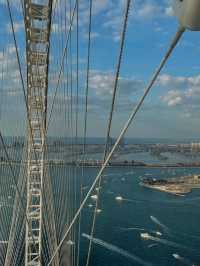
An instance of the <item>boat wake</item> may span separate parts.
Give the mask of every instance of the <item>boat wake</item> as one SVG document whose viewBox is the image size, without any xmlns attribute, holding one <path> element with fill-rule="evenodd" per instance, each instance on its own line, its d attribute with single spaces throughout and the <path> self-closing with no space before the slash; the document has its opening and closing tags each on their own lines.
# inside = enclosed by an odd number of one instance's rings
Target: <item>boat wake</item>
<svg viewBox="0 0 200 266">
<path fill-rule="evenodd" d="M 171 255 L 175 258 L 175 259 L 179 261 L 183 264 L 189 266 L 195 266 L 194 262 L 193 264 L 189 259 L 183 257 L 178 254 L 175 253 Z"/>
<path fill-rule="evenodd" d="M 159 243 L 166 245 L 170 247 L 178 248 L 179 249 L 183 249 L 189 251 L 194 251 L 194 250 L 188 247 L 181 244 L 179 244 L 175 242 L 165 239 L 159 238 L 160 237 L 155 237 L 151 235 L 148 233 L 141 233 L 141 238 L 143 238 L 145 240 L 151 240 L 156 242 Z"/>
<path fill-rule="evenodd" d="M 150 218 L 154 223 L 162 228 L 164 232 L 168 233 L 169 234 L 170 233 L 170 229 L 162 223 L 155 217 L 154 216 L 150 216 Z"/>
<path fill-rule="evenodd" d="M 118 228 L 122 231 L 135 231 L 133 230 L 138 231 L 146 231 L 146 229 L 144 228 L 134 227 L 130 227 L 126 228 L 120 227 L 122 228 Z"/>
<path fill-rule="evenodd" d="M 92 242 L 102 247 L 106 248 L 106 249 L 117 253 L 124 257 L 140 264 L 146 266 L 151 266 L 153 265 L 149 263 L 134 255 L 114 245 L 108 243 L 104 241 L 97 238 L 91 237 L 90 235 L 83 233 L 82 236 L 87 239 L 90 240 L 92 240 Z"/>
<path fill-rule="evenodd" d="M 151 220 L 156 224 L 162 228 L 164 232 L 171 236 L 175 238 L 186 237 L 192 239 L 200 241 L 198 240 L 200 240 L 200 236 L 196 236 L 187 234 L 185 233 L 174 231 L 172 230 L 161 222 L 155 217 L 154 216 L 150 216 Z"/>
</svg>

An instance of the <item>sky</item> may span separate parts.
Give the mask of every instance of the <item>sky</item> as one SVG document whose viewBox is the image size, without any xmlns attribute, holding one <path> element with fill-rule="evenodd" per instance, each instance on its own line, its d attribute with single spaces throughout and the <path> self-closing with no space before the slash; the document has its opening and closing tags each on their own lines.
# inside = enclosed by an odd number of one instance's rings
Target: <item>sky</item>
<svg viewBox="0 0 200 266">
<path fill-rule="evenodd" d="M 200 97 L 200 33 L 186 31 L 183 37 L 164 68 L 156 83 L 125 137 L 152 138 L 200 138 L 200 125 L 199 121 L 200 113 L 199 105 Z M 178 21 L 174 14 L 170 0 L 138 0 L 132 1 L 121 68 L 115 110 L 112 127 L 112 136 L 118 136 L 131 111 L 139 100 L 145 88 L 165 53 L 178 27 Z M 119 50 L 122 25 L 125 4 L 126 0 L 93 0 L 93 8 L 91 42 L 91 55 L 88 100 L 88 120 L 87 137 L 104 137 L 106 130 L 113 89 L 115 72 Z M 25 125 L 24 106 L 18 69 L 11 31 L 6 2 L 5 0 L 0 0 L 0 32 L 1 36 L 0 45 L 0 71 L 3 67 L 4 78 L 0 91 L 0 102 L 1 108 L 0 125 L 6 135 L 16 134 L 22 135 Z M 64 9 L 65 0 L 60 0 L 55 7 L 56 12 L 53 18 L 51 40 L 52 47 L 50 56 L 49 97 L 49 104 L 51 105 L 57 79 L 59 66 L 66 37 L 63 25 L 65 13 L 69 16 L 69 6 Z M 89 10 L 88 0 L 81 0 L 80 5 L 80 73 L 79 96 L 79 126 L 78 131 L 80 137 L 83 133 L 83 124 L 85 100 L 88 28 Z M 51 134 L 66 136 L 63 127 L 63 116 L 65 105 L 70 101 L 69 97 L 63 94 L 63 87 L 66 82 L 65 72 L 62 77 L 62 81 L 58 91 L 54 117 L 51 124 Z M 19 0 L 11 0 L 11 4 L 17 39 L 24 73 L 26 69 L 25 64 L 25 44 L 23 20 Z M 75 32 L 72 36 L 72 56 L 75 63 Z M 74 76 L 76 66 L 74 62 L 73 70 Z M 72 27 L 75 31 L 76 25 Z"/>
</svg>

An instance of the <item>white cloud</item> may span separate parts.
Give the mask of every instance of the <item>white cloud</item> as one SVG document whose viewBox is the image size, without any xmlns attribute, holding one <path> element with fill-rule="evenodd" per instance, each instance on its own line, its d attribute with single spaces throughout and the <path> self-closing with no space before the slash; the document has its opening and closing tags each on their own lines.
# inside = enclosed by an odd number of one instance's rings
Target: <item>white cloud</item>
<svg viewBox="0 0 200 266">
<path fill-rule="evenodd" d="M 97 32 L 91 32 L 90 37 L 91 39 L 95 39 L 100 37 L 100 34 Z M 86 33 L 87 32 L 83 32 L 83 36 L 87 41 L 88 39 L 88 32 Z"/>
<path fill-rule="evenodd" d="M 4 95 L 13 96 L 17 96 L 22 92 L 21 89 L 21 80 L 16 56 L 15 49 L 14 45 L 10 43 L 7 43 L 7 49 L 4 51 L 0 51 L 0 68 L 1 74 L 3 78 L 3 83 L 2 92 Z M 22 72 L 24 75 L 24 80 L 26 79 L 25 76 L 26 78 L 25 64 L 23 64 L 22 59 L 21 57 L 22 68 Z"/>
<path fill-rule="evenodd" d="M 4 57 L 4 54 L 1 50 L 0 53 L 0 61 L 2 66 L 2 62 Z"/>
<path fill-rule="evenodd" d="M 171 7 L 173 6 L 169 6 L 165 8 L 165 15 L 169 17 L 171 17 L 175 15 L 174 12 L 173 8 Z"/>
<path fill-rule="evenodd" d="M 170 107 L 176 106 L 182 103 L 183 100 L 180 92 L 175 90 L 172 90 L 168 92 L 167 95 L 163 96 L 162 98 L 163 102 L 164 102 Z"/>
<path fill-rule="evenodd" d="M 15 0 L 13 1 L 12 2 L 12 6 L 13 6 L 17 9 L 21 9 L 21 2 L 22 4 L 21 0 Z M 7 5 L 7 0 L 0 0 L 0 4 Z"/>
<path fill-rule="evenodd" d="M 174 107 L 178 105 L 181 105 L 185 107 L 186 107 L 188 111 L 189 109 L 194 111 L 194 109 L 198 108 L 200 99 L 200 75 L 188 77 L 184 77 L 182 76 L 176 77 L 168 75 L 163 75 L 159 78 L 158 85 L 165 87 L 166 90 L 167 88 L 167 93 L 163 96 L 161 97 L 162 101 L 168 105 L 170 107 Z"/>
<path fill-rule="evenodd" d="M 143 1 L 138 1 L 137 5 L 136 3 L 135 6 L 135 17 L 138 19 L 143 20 L 143 22 L 147 22 L 146 21 L 159 18 L 160 19 L 168 17 L 172 17 L 174 14 L 173 9 L 171 3 L 171 1 L 167 1 L 163 2 L 164 1 L 149 0 L 145 0 Z"/>
<path fill-rule="evenodd" d="M 100 0 L 94 0 L 93 3 L 94 1 L 93 6 L 93 14 L 96 15 L 102 12 L 106 9 L 110 7 L 112 4 L 110 0 L 104 0 L 98 1 Z"/>
<path fill-rule="evenodd" d="M 187 89 L 191 87 L 200 86 L 200 75 L 190 77 L 178 76 L 173 76 L 165 74 L 159 77 L 158 82 L 160 85 L 172 88 Z"/>
<path fill-rule="evenodd" d="M 111 73 L 106 73 L 97 71 L 93 71 L 92 73 L 91 71 L 90 81 L 90 85 L 91 89 L 96 96 L 99 97 L 105 98 L 112 95 L 114 86 L 115 75 Z M 129 97 L 129 99 L 134 95 L 140 90 L 143 88 L 143 83 L 141 80 L 124 78 L 125 77 L 120 77 L 119 79 L 119 83 L 118 90 L 121 98 L 122 97 Z"/>
<path fill-rule="evenodd" d="M 161 8 L 159 4 L 157 3 L 151 2 L 147 1 L 149 2 L 146 2 L 140 6 L 137 12 L 137 17 L 143 19 L 151 19 L 161 13 Z"/>
<path fill-rule="evenodd" d="M 134 23 L 138 21 L 139 21 L 140 25 L 142 23 L 147 23 L 152 20 L 156 22 L 159 18 L 159 23 L 156 27 L 155 31 L 162 32 L 164 31 L 163 27 L 159 26 L 161 25 L 160 20 L 166 19 L 167 18 L 173 16 L 173 10 L 168 1 L 144 0 L 139 0 L 135 2 L 134 2 L 129 13 L 129 28 Z M 103 28 L 110 29 L 112 32 L 110 36 L 112 37 L 113 41 L 119 41 L 120 39 L 120 35 L 122 24 L 124 8 L 126 3 L 126 1 L 122 0 L 117 3 L 113 4 L 107 11 L 106 16 L 106 18 L 103 24 Z"/>
<path fill-rule="evenodd" d="M 60 33 L 60 25 L 57 23 L 53 23 L 51 27 L 52 28 L 52 32 L 55 33 L 61 34 Z"/>
<path fill-rule="evenodd" d="M 114 82 L 115 78 L 114 74 L 107 72 L 103 72 L 95 70 L 90 72 L 89 87 L 88 104 L 90 109 L 95 113 L 105 115 L 110 109 L 112 97 L 114 86 Z M 144 85 L 142 81 L 137 79 L 125 78 L 121 76 L 119 79 L 119 85 L 117 89 L 117 94 L 115 108 L 116 111 L 125 111 L 130 110 L 135 102 L 137 94 L 143 90 Z M 83 108 L 85 104 L 85 89 L 79 95 L 79 100 L 80 108 Z M 63 96 L 60 96 L 58 103 L 58 106 L 64 102 Z M 81 75 L 85 75 L 82 72 Z M 76 101 L 76 99 L 73 100 Z"/>
<path fill-rule="evenodd" d="M 15 33 L 17 33 L 22 30 L 24 31 L 25 30 L 24 27 L 24 22 L 22 21 L 18 21 L 20 22 L 15 22 L 14 25 L 14 29 Z M 11 24 L 9 22 L 7 25 L 7 29 L 9 33 L 13 33 L 12 32 Z"/>
<path fill-rule="evenodd" d="M 16 49 L 14 45 L 8 45 L 8 52 L 10 55 L 14 53 L 16 53 Z M 19 48 L 18 47 L 18 49 L 19 49 Z"/>
</svg>

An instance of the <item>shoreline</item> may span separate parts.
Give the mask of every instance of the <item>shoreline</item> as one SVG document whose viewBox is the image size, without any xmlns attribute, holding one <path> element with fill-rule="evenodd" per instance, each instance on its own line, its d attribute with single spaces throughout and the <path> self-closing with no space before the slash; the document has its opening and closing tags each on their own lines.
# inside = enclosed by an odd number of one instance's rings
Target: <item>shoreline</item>
<svg viewBox="0 0 200 266">
<path fill-rule="evenodd" d="M 107 167 L 126 167 L 145 168 L 200 168 L 200 163 L 185 163 L 165 164 L 161 164 L 155 163 L 157 164 L 152 164 L 140 162 L 136 162 L 125 161 L 127 162 L 121 161 L 111 161 L 108 165 Z M 95 161 L 77 162 L 73 161 L 69 162 L 70 161 L 56 160 L 48 160 L 50 161 L 46 161 L 45 164 L 50 165 L 67 165 L 81 167 L 101 167 L 103 163 L 102 161 Z M 0 165 L 14 164 L 18 165 L 23 164 L 27 164 L 26 160 L 22 162 L 18 161 L 14 161 L 10 160 L 12 161 L 0 161 Z"/>
</svg>

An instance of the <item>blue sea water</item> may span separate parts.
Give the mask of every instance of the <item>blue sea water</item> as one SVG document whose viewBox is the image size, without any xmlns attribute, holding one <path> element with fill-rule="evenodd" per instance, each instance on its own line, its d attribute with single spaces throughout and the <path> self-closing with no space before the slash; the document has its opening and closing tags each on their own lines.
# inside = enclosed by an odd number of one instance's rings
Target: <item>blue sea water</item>
<svg viewBox="0 0 200 266">
<path fill-rule="evenodd" d="M 116 246 L 140 258 L 151 265 L 161 265 L 165 266 L 174 265 L 200 265 L 200 253 L 199 249 L 200 241 L 200 232 L 199 227 L 200 213 L 199 209 L 200 201 L 200 190 L 197 189 L 184 197 L 180 197 L 141 187 L 139 184 L 140 177 L 149 176 L 163 178 L 169 178 L 174 176 L 191 175 L 189 174 L 199 173 L 200 169 L 157 169 L 111 168 L 106 171 L 102 184 L 100 200 L 100 208 L 102 212 L 98 214 L 94 237 Z M 135 261 L 127 258 L 100 245 L 93 244 L 91 262 L 91 266 L 121 266 L 142 265 Z M 90 199 L 83 213 L 82 226 L 82 233 L 90 234 L 91 220 L 93 209 L 88 207 L 88 204 L 94 205 L 94 201 Z M 82 237 L 81 242 L 81 265 L 85 265 L 88 246 L 88 240 Z M 91 168 L 85 170 L 86 182 L 90 183 L 95 175 L 96 170 Z M 147 233 L 162 240 L 162 243 L 150 240 L 145 240 L 139 235 L 142 233 Z M 156 220 L 165 226 L 167 230 L 152 220 L 149 216 L 154 216 Z M 127 200 L 120 202 L 116 201 L 115 196 L 121 196 Z M 142 230 L 128 230 L 128 228 L 139 228 Z M 179 259 L 174 258 L 173 254 L 179 254 Z M 156 235 L 155 231 L 161 232 L 161 236 Z"/>
<path fill-rule="evenodd" d="M 141 177 L 147 177 L 168 178 L 196 174 L 200 174 L 200 168 L 159 168 L 155 169 L 147 168 L 121 167 L 113 167 L 106 170 L 102 181 L 99 207 L 102 211 L 97 216 L 97 220 L 94 237 L 114 246 L 122 249 L 130 254 L 139 258 L 149 265 L 169 266 L 174 265 L 200 265 L 200 253 L 199 249 L 200 241 L 200 232 L 199 228 L 200 214 L 199 208 L 200 204 L 200 189 L 193 190 L 192 192 L 184 197 L 180 197 L 141 187 L 139 183 Z M 93 244 L 90 266 L 122 266 L 141 265 L 136 261 L 108 248 L 109 246 Z M 90 198 L 85 207 L 82 214 L 81 233 L 90 234 L 93 213 L 95 202 Z M 84 185 L 89 187 L 99 169 L 93 168 L 84 168 L 83 177 L 84 181 Z M 80 266 L 84 266 L 86 261 L 89 240 L 81 236 L 80 262 Z M 61 175 L 64 183 L 65 176 L 62 171 L 67 173 L 67 169 L 62 169 L 58 170 L 58 165 L 53 165 L 54 169 L 50 169 L 50 174 L 55 181 Z M 11 176 L 7 168 L 1 167 L 0 172 L 2 189 L 7 185 L 5 184 Z M 146 240 L 141 237 L 140 233 L 148 233 L 152 236 L 158 238 L 155 240 Z M 7 232 L 1 232 L 2 239 L 8 239 Z M 123 197 L 124 201 L 120 202 L 115 200 L 117 196 Z M 78 182 L 82 174 L 80 168 L 77 173 Z M 13 195 L 14 189 L 10 186 L 8 195 Z M 174 258 L 172 254 L 179 254 L 179 259 Z M 1 224 L 5 214 L 1 213 Z M 54 186 L 58 194 L 60 193 L 58 187 Z M 146 161 L 153 159 L 147 155 Z M 163 235 L 156 235 L 156 231 L 160 232 Z M 63 183 L 63 192 L 66 192 Z M 4 191 L 0 189 L 2 196 Z M 92 208 L 87 205 L 93 204 Z M 151 215 L 155 218 L 153 222 Z M 134 230 L 127 230 L 130 228 L 134 228 Z M 164 227 L 159 225 L 159 223 L 164 225 Z M 1 208 L 2 211 L 6 208 Z M 167 227 L 167 230 L 163 229 Z"/>
</svg>

